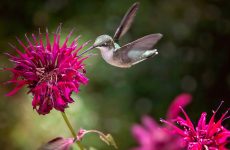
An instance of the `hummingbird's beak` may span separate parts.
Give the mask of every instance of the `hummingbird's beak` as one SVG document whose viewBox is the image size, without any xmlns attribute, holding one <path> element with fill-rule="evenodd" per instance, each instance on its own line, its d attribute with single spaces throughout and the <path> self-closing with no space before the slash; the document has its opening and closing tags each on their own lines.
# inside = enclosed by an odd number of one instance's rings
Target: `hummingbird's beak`
<svg viewBox="0 0 230 150">
<path fill-rule="evenodd" d="M 96 47 L 96 46 L 93 45 L 79 55 L 77 56 L 81 56 L 86 53 L 90 51 Z"/>
</svg>

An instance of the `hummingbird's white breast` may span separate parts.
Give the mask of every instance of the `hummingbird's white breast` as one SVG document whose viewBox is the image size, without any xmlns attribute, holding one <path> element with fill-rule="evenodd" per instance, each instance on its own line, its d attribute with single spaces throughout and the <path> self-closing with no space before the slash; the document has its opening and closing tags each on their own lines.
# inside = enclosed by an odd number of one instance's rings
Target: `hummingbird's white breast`
<svg viewBox="0 0 230 150">
<path fill-rule="evenodd" d="M 103 58 L 106 62 L 111 64 L 113 60 L 113 53 L 114 49 L 110 49 L 106 47 L 101 47 L 99 48 L 101 52 L 101 54 Z"/>
<path fill-rule="evenodd" d="M 115 49 L 114 48 L 110 48 L 110 49 L 107 47 L 100 47 L 101 54 L 104 60 L 108 63 L 114 66 L 124 68 L 130 67 L 130 65 L 121 63 L 121 60 L 117 59 L 116 59 L 113 57 Z"/>
</svg>

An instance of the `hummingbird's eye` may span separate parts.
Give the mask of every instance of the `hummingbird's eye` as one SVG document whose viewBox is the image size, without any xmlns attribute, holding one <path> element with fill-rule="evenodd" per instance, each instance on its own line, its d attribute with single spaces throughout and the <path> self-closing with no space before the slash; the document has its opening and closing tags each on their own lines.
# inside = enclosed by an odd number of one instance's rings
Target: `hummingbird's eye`
<svg viewBox="0 0 230 150">
<path fill-rule="evenodd" d="M 107 46 L 109 44 L 105 43 L 100 46 Z"/>
</svg>

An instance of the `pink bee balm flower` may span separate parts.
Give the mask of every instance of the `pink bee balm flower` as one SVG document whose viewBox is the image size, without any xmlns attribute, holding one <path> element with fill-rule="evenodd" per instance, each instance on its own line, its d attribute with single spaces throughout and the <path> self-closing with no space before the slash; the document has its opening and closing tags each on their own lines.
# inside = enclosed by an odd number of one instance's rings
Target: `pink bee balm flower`
<svg viewBox="0 0 230 150">
<path fill-rule="evenodd" d="M 215 110 L 209 122 L 207 124 L 206 119 L 207 113 L 205 112 L 202 113 L 200 118 L 196 127 L 195 128 L 190 119 L 181 106 L 181 109 L 185 117 L 185 119 L 178 117 L 178 118 L 174 120 L 183 128 L 179 128 L 177 127 L 173 124 L 168 121 L 162 120 L 162 122 L 164 122 L 169 125 L 172 126 L 174 131 L 179 135 L 183 137 L 185 144 L 186 142 L 187 148 L 189 150 L 226 150 L 228 149 L 224 146 L 229 143 L 228 139 L 230 136 L 230 131 L 223 127 L 222 124 L 223 121 L 228 112 L 228 111 L 225 112 L 220 119 L 216 122 L 214 121 L 217 110 L 216 112 Z"/>
<path fill-rule="evenodd" d="M 151 118 L 147 116 L 143 116 L 142 121 L 143 125 L 139 125 L 137 124 L 132 127 L 132 133 L 133 135 L 140 145 L 139 147 L 132 149 L 133 150 L 183 150 L 184 148 L 183 142 L 181 140 L 180 136 L 176 135 L 168 129 L 172 128 L 169 126 L 160 126 L 156 121 Z M 181 106 L 185 107 L 191 100 L 191 95 L 185 93 L 178 96 L 177 96 L 171 104 L 168 110 L 167 117 L 169 119 L 173 119 L 179 115 L 180 111 L 179 106 Z"/>
<path fill-rule="evenodd" d="M 32 41 L 26 36 L 25 36 L 28 44 L 26 45 L 18 39 L 19 44 L 22 46 L 25 51 L 24 53 L 17 48 L 13 46 L 13 47 L 20 56 L 13 56 L 9 54 L 10 60 L 16 65 L 12 68 L 5 68 L 13 73 L 13 78 L 7 83 L 13 83 L 17 86 L 10 92 L 6 96 L 10 96 L 14 94 L 26 84 L 29 89 L 28 93 L 32 93 L 33 97 L 32 105 L 34 109 L 36 109 L 38 113 L 44 115 L 50 112 L 54 108 L 57 110 L 64 112 L 65 108 L 67 108 L 69 103 L 75 102 L 71 97 L 72 92 L 79 93 L 79 86 L 82 84 L 87 84 L 88 80 L 85 76 L 85 72 L 84 65 L 81 63 L 87 58 L 78 57 L 78 53 L 87 43 L 84 44 L 78 47 L 77 42 L 79 38 L 78 36 L 69 46 L 67 43 L 72 33 L 72 32 L 67 36 L 63 44 L 64 45 L 60 45 L 60 26 L 59 26 L 56 33 L 54 33 L 54 42 L 52 43 L 50 42 L 48 30 L 45 37 L 46 45 L 43 41 L 43 37 L 41 33 L 39 35 L 39 39 L 32 33 Z"/>
<path fill-rule="evenodd" d="M 38 150 L 69 150 L 74 149 L 72 148 L 74 143 L 75 143 L 75 139 L 73 138 L 66 138 L 58 137 L 41 146 Z"/>
</svg>

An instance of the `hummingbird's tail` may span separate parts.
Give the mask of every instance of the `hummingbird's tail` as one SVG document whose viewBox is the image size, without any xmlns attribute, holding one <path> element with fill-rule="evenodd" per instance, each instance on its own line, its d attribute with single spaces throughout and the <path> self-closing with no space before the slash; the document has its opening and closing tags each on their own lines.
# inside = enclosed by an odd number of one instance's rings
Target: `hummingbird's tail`
<svg viewBox="0 0 230 150">
<path fill-rule="evenodd" d="M 158 53 L 157 49 L 152 49 L 154 50 L 148 50 L 143 53 L 139 60 L 132 63 L 132 65 L 134 65 L 147 59 L 151 57 L 153 57 L 157 55 Z"/>
<path fill-rule="evenodd" d="M 143 58 L 147 58 L 146 59 L 154 56 L 158 54 L 158 53 L 157 49 L 152 49 L 154 50 L 148 50 L 144 53 L 142 54 Z"/>
</svg>

